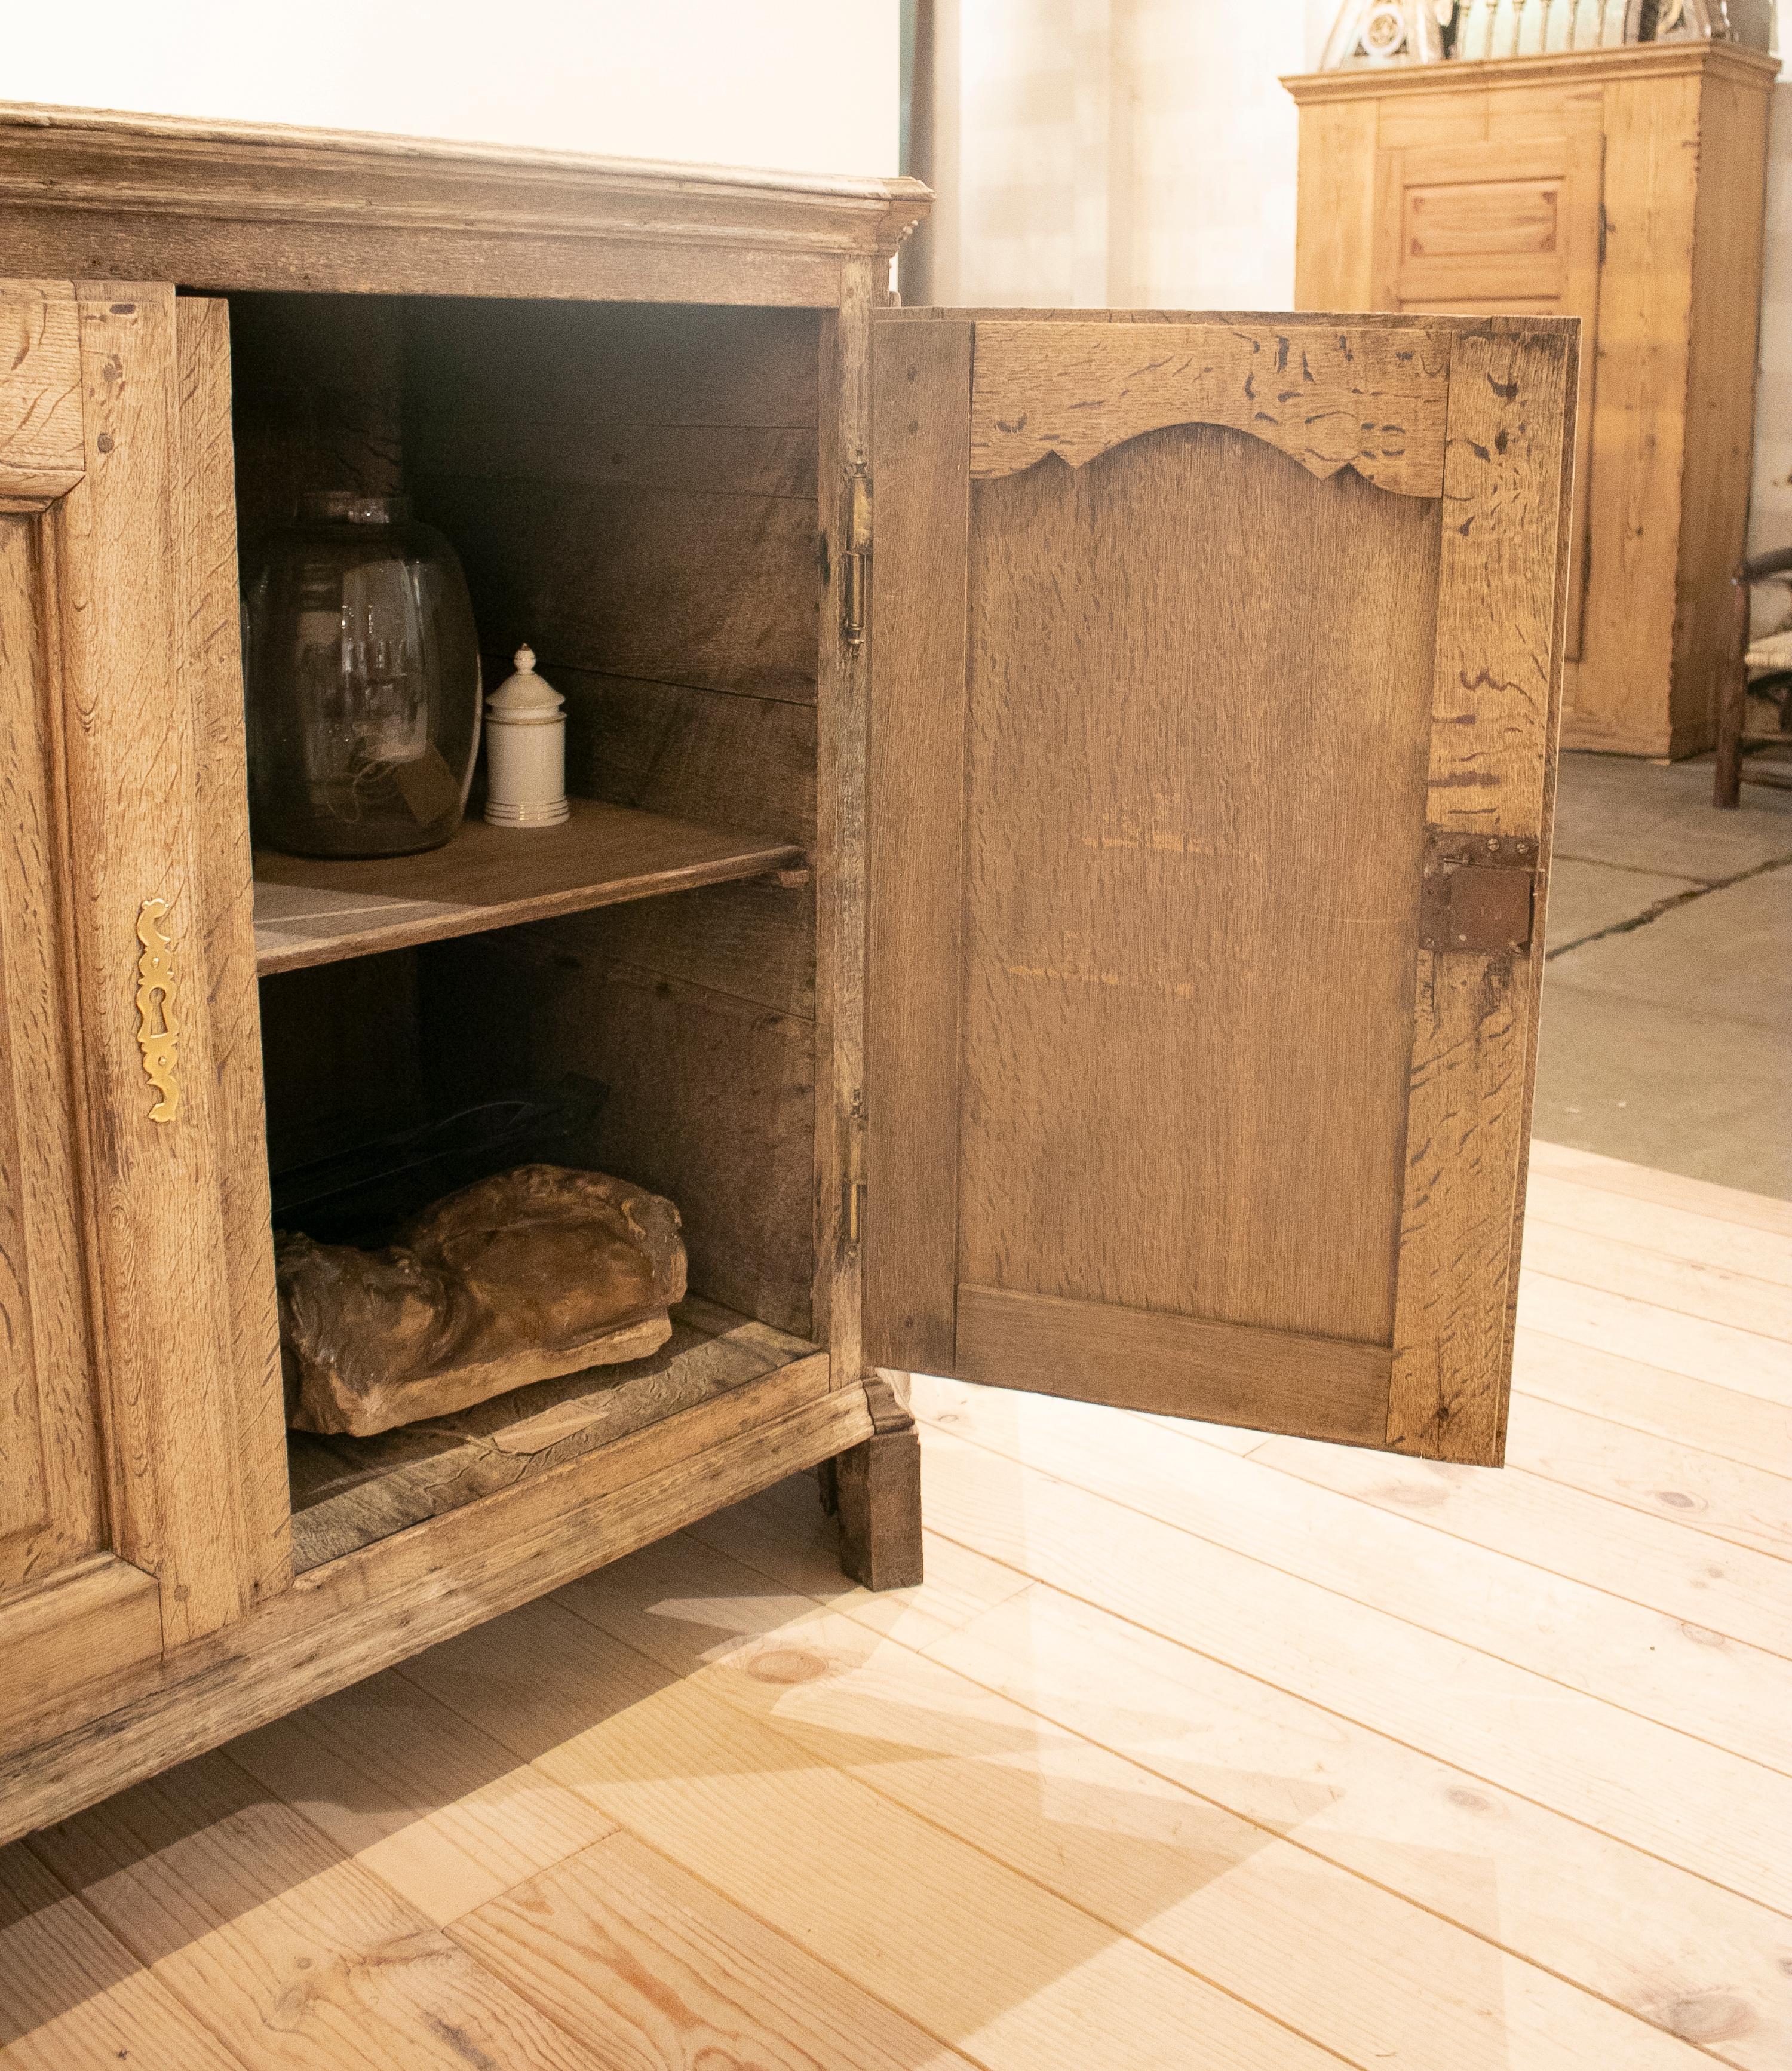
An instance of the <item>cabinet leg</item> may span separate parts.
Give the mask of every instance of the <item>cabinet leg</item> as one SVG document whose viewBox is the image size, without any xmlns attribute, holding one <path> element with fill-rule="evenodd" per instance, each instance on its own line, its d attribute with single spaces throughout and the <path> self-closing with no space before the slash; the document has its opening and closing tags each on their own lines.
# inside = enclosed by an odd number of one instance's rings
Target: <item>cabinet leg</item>
<svg viewBox="0 0 1792 2071">
<path fill-rule="evenodd" d="M 915 1421 L 888 1380 L 874 1374 L 864 1384 L 875 1428 L 872 1437 L 824 1465 L 822 1482 L 823 1502 L 839 1511 L 841 1566 L 849 1578 L 874 1591 L 917 1585 L 923 1579 L 920 1441 Z"/>
</svg>

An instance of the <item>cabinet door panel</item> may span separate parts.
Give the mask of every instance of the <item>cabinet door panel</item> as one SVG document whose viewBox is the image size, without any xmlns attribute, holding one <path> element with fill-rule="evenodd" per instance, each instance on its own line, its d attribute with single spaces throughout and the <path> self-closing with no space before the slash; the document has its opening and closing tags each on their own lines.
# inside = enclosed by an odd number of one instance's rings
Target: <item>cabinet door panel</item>
<svg viewBox="0 0 1792 2071">
<path fill-rule="evenodd" d="M 102 1544 L 105 1512 L 96 1376 L 88 1317 L 76 1154 L 75 1087 L 68 1034 L 68 1001 L 54 889 L 59 872 L 48 683 L 34 601 L 39 585 L 34 527 L 27 516 L 0 516 L 0 807 L 7 831 L 0 854 L 0 1592 L 50 1575 Z"/>
<path fill-rule="evenodd" d="M 258 1108 L 252 967 L 232 933 L 248 926 L 228 880 L 248 871 L 245 800 L 214 776 L 209 713 L 235 703 L 235 572 L 229 519 L 228 340 L 164 285 L 0 284 L 0 322 L 21 338 L 0 383 L 0 609 L 9 832 L 0 924 L 0 1290 L 8 1357 L 0 1410 L 0 1642 L 53 1655 L 31 1690 L 62 1717 L 132 1658 L 215 1630 L 290 1577 L 269 1470 L 284 1456 L 269 1417 L 273 1294 L 264 1208 L 247 1247 L 237 1228 L 258 1204 L 226 1197 L 226 1161 L 244 1148 L 245 1101 Z M 236 1299 L 252 1251 L 265 1268 L 265 1302 Z"/>
<path fill-rule="evenodd" d="M 1472 887 L 1528 900 L 1544 826 L 1555 700 L 1573 343 L 1565 325 L 1332 320 L 990 323 L 916 317 L 881 322 L 874 337 L 874 543 L 867 1255 L 868 1350 L 878 1363 L 1476 1461 L 1499 1458 L 1541 930 L 1469 920 L 1444 948 L 1422 892 L 1469 836 L 1499 843 Z"/>
</svg>

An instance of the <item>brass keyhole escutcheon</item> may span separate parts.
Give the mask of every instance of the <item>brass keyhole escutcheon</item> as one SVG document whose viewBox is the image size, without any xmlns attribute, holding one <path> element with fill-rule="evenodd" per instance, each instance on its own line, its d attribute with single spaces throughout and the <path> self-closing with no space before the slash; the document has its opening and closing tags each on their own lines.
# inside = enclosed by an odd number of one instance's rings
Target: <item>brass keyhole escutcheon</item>
<svg viewBox="0 0 1792 2071">
<path fill-rule="evenodd" d="M 168 911 L 166 901 L 152 898 L 143 902 L 137 922 L 137 937 L 142 947 L 137 968 L 136 1003 L 139 1017 L 138 1040 L 146 1077 L 161 1097 L 150 1113 L 150 1119 L 160 1124 L 172 1122 L 178 1112 L 181 1098 L 177 1072 L 179 1027 L 175 1011 L 176 981 L 174 964 L 174 944 L 161 925 Z"/>
</svg>

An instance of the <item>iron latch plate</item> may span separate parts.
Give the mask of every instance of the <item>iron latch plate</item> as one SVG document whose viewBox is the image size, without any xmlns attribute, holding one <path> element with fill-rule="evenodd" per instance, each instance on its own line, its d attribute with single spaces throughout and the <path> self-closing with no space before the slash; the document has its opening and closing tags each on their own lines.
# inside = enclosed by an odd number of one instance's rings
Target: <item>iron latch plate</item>
<svg viewBox="0 0 1792 2071">
<path fill-rule="evenodd" d="M 1421 947 L 1431 951 L 1489 953 L 1529 949 L 1532 941 L 1540 853 L 1538 840 L 1528 836 L 1500 836 L 1431 830 L 1427 834 L 1422 884 L 1419 937 Z"/>
</svg>

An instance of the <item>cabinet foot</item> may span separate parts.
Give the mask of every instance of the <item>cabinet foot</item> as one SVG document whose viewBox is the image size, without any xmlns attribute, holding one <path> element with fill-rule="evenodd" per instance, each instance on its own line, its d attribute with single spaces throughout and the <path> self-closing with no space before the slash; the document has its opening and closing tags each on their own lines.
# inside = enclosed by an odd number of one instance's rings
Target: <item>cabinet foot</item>
<svg viewBox="0 0 1792 2071">
<path fill-rule="evenodd" d="M 923 1579 L 920 1442 L 915 1421 L 887 1379 L 873 1374 L 864 1384 L 875 1429 L 871 1438 L 824 1464 L 822 1474 L 822 1501 L 839 1516 L 841 1566 L 849 1578 L 874 1591 L 917 1585 Z"/>
</svg>

